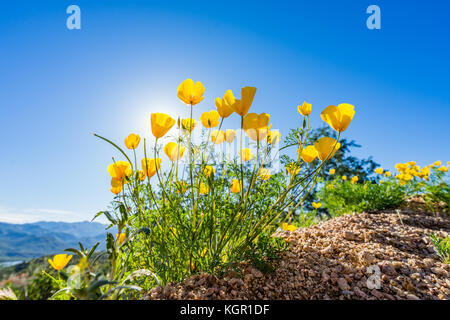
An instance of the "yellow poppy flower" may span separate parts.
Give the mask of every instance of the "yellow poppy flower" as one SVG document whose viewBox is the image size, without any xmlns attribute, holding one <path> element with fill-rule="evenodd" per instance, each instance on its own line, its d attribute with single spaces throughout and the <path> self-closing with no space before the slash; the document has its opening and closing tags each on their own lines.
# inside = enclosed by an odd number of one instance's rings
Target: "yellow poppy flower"
<svg viewBox="0 0 450 320">
<path fill-rule="evenodd" d="M 217 127 L 219 124 L 219 120 L 220 116 L 218 112 L 214 110 L 212 110 L 208 112 L 204 112 L 201 116 L 200 119 L 204 127 L 209 128 Z"/>
<path fill-rule="evenodd" d="M 172 127 L 175 123 L 175 119 L 174 119 L 168 115 L 163 113 L 152 113 L 151 116 L 151 127 L 153 135 L 157 138 L 160 138 L 164 136 Z"/>
<path fill-rule="evenodd" d="M 396 169 L 400 172 L 401 172 L 407 169 L 408 168 L 408 164 L 402 163 L 397 163 L 395 166 Z"/>
<path fill-rule="evenodd" d="M 136 134 L 131 133 L 125 140 L 125 146 L 129 149 L 135 149 L 138 147 L 140 140 L 140 136 Z"/>
<path fill-rule="evenodd" d="M 146 158 L 148 159 L 143 158 L 141 161 L 142 169 L 146 176 L 150 178 L 156 174 L 156 171 L 160 169 L 161 165 L 162 159 L 159 158 L 153 159 Z M 147 161 L 147 162 L 145 161 L 146 159 Z"/>
<path fill-rule="evenodd" d="M 193 119 L 189 118 L 184 118 L 186 119 L 182 119 L 181 122 L 182 129 L 183 129 L 189 132 L 193 132 L 191 131 L 196 127 L 197 123 L 197 121 Z"/>
<path fill-rule="evenodd" d="M 390 177 L 391 176 L 391 172 L 390 171 L 386 171 L 384 174 L 386 175 L 384 176 Z"/>
<path fill-rule="evenodd" d="M 327 157 L 331 158 L 336 152 L 340 147 L 340 143 L 335 140 L 335 139 L 328 137 L 323 137 L 314 143 L 314 147 L 317 149 L 319 159 L 323 161 L 327 159 Z"/>
<path fill-rule="evenodd" d="M 268 131 L 268 126 L 270 118 L 270 114 L 262 113 L 259 115 L 255 113 L 249 113 L 244 117 L 243 124 L 243 128 L 251 140 L 256 141 L 260 141 L 266 138 Z"/>
<path fill-rule="evenodd" d="M 257 89 L 254 87 L 243 87 L 241 90 L 241 99 L 239 100 L 234 98 L 232 91 L 230 90 L 227 91 L 224 97 L 224 99 L 229 106 L 238 114 L 244 117 L 248 112 L 250 108 L 254 98 Z"/>
<path fill-rule="evenodd" d="M 415 166 L 416 164 L 416 162 L 414 161 L 410 161 L 406 163 L 411 166 Z"/>
<path fill-rule="evenodd" d="M 307 146 L 302 150 L 301 155 L 300 154 L 302 160 L 308 163 L 311 163 L 318 155 L 316 148 L 314 146 L 310 145 L 311 146 Z M 300 149 L 298 149 L 297 152 L 298 153 Z"/>
<path fill-rule="evenodd" d="M 352 120 L 354 116 L 355 112 L 354 110 L 354 106 L 346 103 L 342 103 L 337 106 L 331 105 L 322 111 L 321 115 L 321 119 L 327 123 L 335 130 L 339 132 L 345 131 Z"/>
<path fill-rule="evenodd" d="M 351 179 L 351 183 L 354 184 L 360 179 L 356 176 L 353 176 Z"/>
<path fill-rule="evenodd" d="M 382 173 L 383 175 L 383 168 L 379 167 L 381 168 L 377 168 L 373 171 L 376 173 L 381 175 Z"/>
<path fill-rule="evenodd" d="M 383 180 L 379 180 L 379 184 L 382 184 L 383 182 Z"/>
<path fill-rule="evenodd" d="M 266 180 L 270 179 L 271 175 L 269 170 L 265 168 L 261 168 L 260 170 L 259 168 L 258 177 L 261 178 L 262 180 Z"/>
<path fill-rule="evenodd" d="M 236 130 L 228 129 L 225 132 L 225 138 L 228 144 L 229 142 L 230 144 L 234 141 L 236 132 L 234 131 Z"/>
<path fill-rule="evenodd" d="M 440 166 L 441 166 L 441 161 L 436 161 L 432 164 L 437 167 Z"/>
<path fill-rule="evenodd" d="M 304 116 L 309 116 L 311 112 L 311 104 L 304 101 L 303 104 L 298 106 L 298 113 L 302 114 Z"/>
<path fill-rule="evenodd" d="M 208 165 L 204 167 L 203 172 L 208 179 L 210 176 L 215 174 L 216 170 L 214 167 Z"/>
<path fill-rule="evenodd" d="M 344 175 L 343 177 L 342 175 L 342 180 L 346 181 L 347 179 L 348 178 Z"/>
<path fill-rule="evenodd" d="M 316 209 L 320 208 L 322 204 L 320 203 L 312 202 L 312 206 Z"/>
<path fill-rule="evenodd" d="M 177 91 L 177 95 L 179 99 L 183 102 L 188 105 L 195 105 L 202 101 L 204 98 L 203 96 L 205 89 L 201 82 L 197 81 L 194 85 L 194 81 L 191 79 L 186 79 L 178 86 Z"/>
<path fill-rule="evenodd" d="M 249 148 L 244 148 L 239 151 L 239 155 L 242 159 L 244 161 L 248 161 L 252 159 L 254 155 L 253 154 Z"/>
<path fill-rule="evenodd" d="M 209 188 L 206 184 L 202 183 L 200 185 L 199 193 L 203 195 L 208 194 L 209 190 Z"/>
<path fill-rule="evenodd" d="M 267 143 L 270 144 L 274 145 L 280 141 L 280 137 L 281 135 L 279 131 L 277 130 L 271 130 L 273 131 L 268 131 L 267 138 Z"/>
<path fill-rule="evenodd" d="M 235 179 L 232 180 L 231 188 L 231 192 L 235 193 L 239 193 L 241 190 L 241 185 L 239 180 Z"/>
<path fill-rule="evenodd" d="M 213 130 L 211 134 L 211 139 L 214 144 L 220 144 L 224 142 L 225 140 L 225 133 L 221 130 Z"/>
<path fill-rule="evenodd" d="M 72 257 L 72 255 L 62 254 L 58 254 L 53 257 L 53 259 L 48 259 L 49 264 L 55 269 L 58 271 L 59 271 L 65 267 L 71 259 Z"/>
<path fill-rule="evenodd" d="M 122 244 L 124 241 L 126 237 L 126 234 L 124 233 L 120 233 L 120 236 L 117 232 L 116 237 L 118 240 L 119 244 Z"/>
<path fill-rule="evenodd" d="M 448 166 L 442 166 L 438 168 L 439 171 L 444 172 L 448 172 Z"/>
<path fill-rule="evenodd" d="M 107 169 L 111 177 L 115 179 L 122 180 L 127 177 L 128 177 L 132 174 L 131 165 L 129 162 L 123 161 L 116 161 L 115 163 L 108 165 Z"/>
<path fill-rule="evenodd" d="M 332 175 L 334 175 L 336 171 L 333 167 L 332 169 L 329 170 L 329 174 Z"/>
<path fill-rule="evenodd" d="M 176 161 L 182 158 L 183 154 L 184 154 L 185 148 L 184 146 L 181 146 L 174 142 L 170 142 L 165 145 L 164 150 L 165 153 L 171 161 Z"/>
<path fill-rule="evenodd" d="M 296 226 L 288 224 L 289 223 L 282 223 L 282 229 L 286 231 L 294 231 L 298 228 Z"/>
<path fill-rule="evenodd" d="M 215 104 L 220 117 L 225 118 L 229 117 L 234 111 L 231 107 L 227 102 L 227 100 L 217 97 L 215 100 Z"/>
<path fill-rule="evenodd" d="M 402 173 L 396 176 L 396 177 L 401 180 L 408 181 L 412 180 L 413 178 L 414 177 L 410 174 L 406 173 Z"/>
</svg>

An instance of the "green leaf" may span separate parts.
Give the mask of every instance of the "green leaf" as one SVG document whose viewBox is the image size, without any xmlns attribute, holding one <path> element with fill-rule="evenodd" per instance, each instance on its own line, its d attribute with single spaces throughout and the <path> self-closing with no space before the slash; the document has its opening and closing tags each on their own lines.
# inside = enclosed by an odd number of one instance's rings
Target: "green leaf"
<svg viewBox="0 0 450 320">
<path fill-rule="evenodd" d="M 97 242 L 89 251 L 87 255 L 88 260 L 92 255 L 100 243 L 101 242 Z"/>
<path fill-rule="evenodd" d="M 80 257 L 83 257 L 84 255 L 85 254 L 81 252 L 77 249 L 73 248 L 69 248 L 64 250 L 65 251 L 74 253 Z"/>
</svg>

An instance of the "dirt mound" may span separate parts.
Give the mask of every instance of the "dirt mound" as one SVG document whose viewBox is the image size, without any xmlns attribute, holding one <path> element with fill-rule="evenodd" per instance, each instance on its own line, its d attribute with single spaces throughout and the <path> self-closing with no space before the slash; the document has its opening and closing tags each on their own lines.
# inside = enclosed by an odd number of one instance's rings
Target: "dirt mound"
<svg viewBox="0 0 450 320">
<path fill-rule="evenodd" d="M 164 288 L 158 287 L 147 293 L 143 299 L 446 299 L 450 299 L 450 266 L 440 262 L 428 237 L 431 231 L 441 236 L 450 236 L 450 219 L 443 217 L 434 217 L 421 212 L 413 212 L 406 210 L 343 216 L 329 220 L 308 228 L 300 228 L 293 232 L 278 232 L 276 236 L 281 236 L 290 242 L 290 248 L 278 261 L 275 272 L 264 274 L 254 268 L 248 267 L 243 270 L 241 278 L 231 273 L 221 278 L 206 274 L 195 275 L 182 283 L 170 283 Z"/>
</svg>

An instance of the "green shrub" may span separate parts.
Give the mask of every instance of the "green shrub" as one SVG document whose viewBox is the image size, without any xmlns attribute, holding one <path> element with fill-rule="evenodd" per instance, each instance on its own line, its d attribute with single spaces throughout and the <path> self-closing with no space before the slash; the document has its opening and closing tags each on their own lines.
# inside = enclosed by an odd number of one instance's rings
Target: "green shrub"
<svg viewBox="0 0 450 320">
<path fill-rule="evenodd" d="M 398 184 L 395 179 L 391 178 L 379 183 L 367 181 L 363 184 L 359 183 L 353 183 L 350 181 L 343 181 L 339 176 L 324 185 L 316 195 L 320 201 L 328 211 L 331 216 L 337 216 L 353 212 L 360 213 L 364 211 L 383 210 L 396 208 L 400 206 L 411 192 L 408 189 Z"/>
</svg>

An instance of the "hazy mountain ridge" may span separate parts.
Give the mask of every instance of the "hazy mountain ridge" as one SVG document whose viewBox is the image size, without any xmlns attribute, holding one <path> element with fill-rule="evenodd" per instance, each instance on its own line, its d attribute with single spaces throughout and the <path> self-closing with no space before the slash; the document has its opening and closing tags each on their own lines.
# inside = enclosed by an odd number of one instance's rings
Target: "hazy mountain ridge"
<svg viewBox="0 0 450 320">
<path fill-rule="evenodd" d="M 99 249 L 104 249 L 104 245 L 107 225 L 95 222 L 91 222 L 85 221 L 72 223 L 60 222 L 51 222 L 41 221 L 41 222 L 21 224 L 0 223 L 0 262 L 11 260 L 24 260 L 57 253 L 63 253 L 64 249 L 71 247 L 78 247 L 78 242 L 80 242 L 86 247 L 93 246 L 96 242 L 100 242 Z"/>
</svg>

